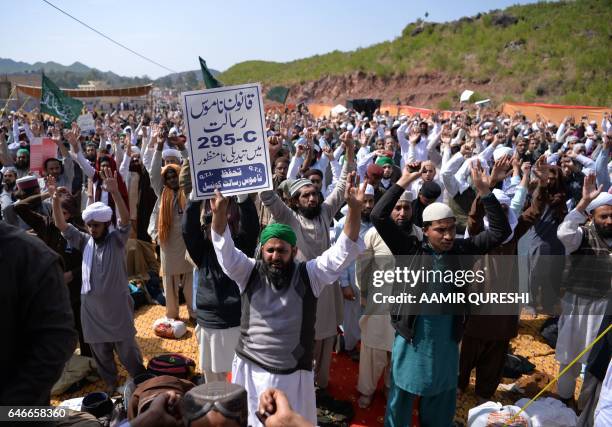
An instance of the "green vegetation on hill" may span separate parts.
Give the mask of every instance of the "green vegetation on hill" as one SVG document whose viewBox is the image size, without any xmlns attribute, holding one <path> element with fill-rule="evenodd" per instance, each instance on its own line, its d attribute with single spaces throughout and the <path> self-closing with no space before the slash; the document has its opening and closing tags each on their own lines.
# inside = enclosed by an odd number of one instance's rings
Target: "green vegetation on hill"
<svg viewBox="0 0 612 427">
<path fill-rule="evenodd" d="M 247 61 L 234 65 L 219 76 L 224 85 L 258 81 L 270 84 L 293 84 L 316 80 L 329 75 L 342 75 L 356 71 L 372 73 L 382 77 L 427 72 L 441 72 L 448 76 L 459 76 L 471 82 L 495 82 L 507 88 L 506 93 L 483 93 L 498 100 L 532 101 L 539 100 L 561 103 L 610 106 L 612 98 L 612 69 L 610 60 L 612 56 L 612 2 L 608 0 L 579 0 L 570 2 L 541 3 L 511 7 L 501 11 L 494 11 L 448 23 L 439 24 L 423 22 L 409 24 L 397 39 L 348 52 L 334 51 L 330 53 L 284 63 L 260 61 Z M 517 18 L 516 22 L 499 23 L 500 19 L 507 16 Z"/>
</svg>

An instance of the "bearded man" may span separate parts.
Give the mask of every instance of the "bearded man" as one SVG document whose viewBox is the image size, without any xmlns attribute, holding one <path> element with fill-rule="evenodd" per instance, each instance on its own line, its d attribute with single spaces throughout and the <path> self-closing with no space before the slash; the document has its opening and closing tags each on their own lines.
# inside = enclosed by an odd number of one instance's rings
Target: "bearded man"
<svg viewBox="0 0 612 427">
<path fill-rule="evenodd" d="M 567 257 L 570 267 L 568 276 L 564 281 L 566 292 L 561 301 L 562 313 L 558 323 L 559 329 L 555 357 L 560 362 L 560 370 L 564 369 L 582 349 L 594 340 L 597 335 L 612 294 L 611 282 L 612 274 L 612 267 L 610 259 L 612 255 L 612 194 L 602 192 L 603 186 L 595 188 L 596 175 L 587 175 L 584 180 L 582 197 L 574 209 L 567 214 L 558 228 L 557 236 L 565 248 L 566 253 L 571 255 Z M 558 381 L 558 395 L 565 400 L 572 400 L 574 395 L 576 378 L 580 375 L 581 363 L 586 363 L 589 356 L 589 351 Z M 587 215 L 591 216 L 591 224 L 583 225 L 587 220 Z"/>
<path fill-rule="evenodd" d="M 111 222 L 113 215 L 112 209 L 101 202 L 92 203 L 81 215 L 89 233 L 82 232 L 67 222 L 61 210 L 61 201 L 57 192 L 53 196 L 53 216 L 55 224 L 70 245 L 83 253 L 81 297 L 81 317 L 84 339 L 90 346 L 100 374 L 105 382 L 110 393 L 114 393 L 117 383 L 117 369 L 112 352 L 116 351 L 119 359 L 130 375 L 134 377 L 144 372 L 141 353 L 135 338 L 136 330 L 134 326 L 133 310 L 133 302 L 127 286 L 128 280 L 126 265 L 126 245 L 130 230 L 129 214 L 128 209 L 119 189 L 117 174 L 107 168 L 100 171 L 100 177 L 106 190 L 116 202 L 118 218 L 116 229 L 110 231 Z"/>
<path fill-rule="evenodd" d="M 363 208 L 364 190 L 353 187 L 351 174 L 347 180 L 344 198 L 350 206 L 343 232 L 334 245 L 315 258 L 308 261 L 298 261 L 297 235 L 289 225 L 275 223 L 267 226 L 260 236 L 262 261 L 256 261 L 235 248 L 227 222 L 227 200 L 217 191 L 216 198 L 210 202 L 213 213 L 212 228 L 212 238 L 217 258 L 223 270 L 239 286 L 242 302 L 241 333 L 232 370 L 232 381 L 246 387 L 249 398 L 249 425 L 261 425 L 256 416 L 259 395 L 269 387 L 277 387 L 286 393 L 293 408 L 312 423 L 316 423 L 316 410 L 313 369 L 313 361 L 317 299 L 323 290 L 338 279 L 341 271 L 355 260 L 364 245 L 359 238 L 360 216 Z"/>
</svg>

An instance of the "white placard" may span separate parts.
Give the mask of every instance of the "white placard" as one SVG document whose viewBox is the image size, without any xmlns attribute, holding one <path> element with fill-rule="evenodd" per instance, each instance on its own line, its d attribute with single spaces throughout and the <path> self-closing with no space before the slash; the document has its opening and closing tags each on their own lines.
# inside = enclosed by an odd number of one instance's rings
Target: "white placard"
<svg viewBox="0 0 612 427">
<path fill-rule="evenodd" d="M 265 125 L 265 118 L 260 84 L 247 84 L 195 91 L 181 93 L 189 153 L 192 184 L 196 199 L 207 199 L 213 197 L 216 187 L 225 195 L 236 195 L 273 189 L 271 169 Z"/>
<path fill-rule="evenodd" d="M 79 127 L 82 133 L 87 133 L 91 131 L 95 131 L 95 121 L 91 113 L 86 113 L 88 114 L 80 115 L 77 119 L 77 124 Z"/>
</svg>

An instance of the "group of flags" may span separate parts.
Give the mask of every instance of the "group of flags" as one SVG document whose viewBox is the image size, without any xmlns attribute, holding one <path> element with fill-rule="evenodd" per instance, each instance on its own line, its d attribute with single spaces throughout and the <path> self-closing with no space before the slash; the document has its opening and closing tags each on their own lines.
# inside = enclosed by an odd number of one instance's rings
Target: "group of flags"
<svg viewBox="0 0 612 427">
<path fill-rule="evenodd" d="M 77 120 L 83 109 L 83 104 L 82 102 L 67 95 L 51 80 L 43 73 L 42 78 L 42 83 L 40 107 L 41 113 L 49 114 L 60 119 L 65 123 L 71 123 Z M 224 85 L 214 77 L 208 68 L 205 61 L 199 56 L 200 67 L 202 72 L 204 85 L 208 89 L 221 87 Z M 270 89 L 266 95 L 267 99 L 284 104 L 289 94 L 289 88 L 278 86 Z"/>
</svg>

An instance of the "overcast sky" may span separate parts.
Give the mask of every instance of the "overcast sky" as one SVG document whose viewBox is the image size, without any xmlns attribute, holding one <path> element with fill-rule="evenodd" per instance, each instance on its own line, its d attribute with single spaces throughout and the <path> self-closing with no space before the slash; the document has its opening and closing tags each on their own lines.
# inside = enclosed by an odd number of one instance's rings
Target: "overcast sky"
<svg viewBox="0 0 612 427">
<path fill-rule="evenodd" d="M 197 55 L 202 55 L 210 67 L 222 71 L 239 62 L 253 59 L 283 62 L 336 50 L 351 50 L 398 37 L 406 25 L 429 13 L 428 21 L 443 22 L 527 1 L 507 0 L 437 0 L 377 0 L 308 0 L 304 1 L 272 0 L 199 0 L 148 1 L 112 0 L 48 0 L 52 3 L 110 37 L 143 55 L 175 71 L 198 69 Z M 77 61 L 104 71 L 110 70 L 124 76 L 147 75 L 155 79 L 169 72 L 119 47 L 64 15 L 41 0 L 23 0 L 3 3 L 0 56 L 30 63 L 52 61 L 67 65 Z"/>
</svg>

